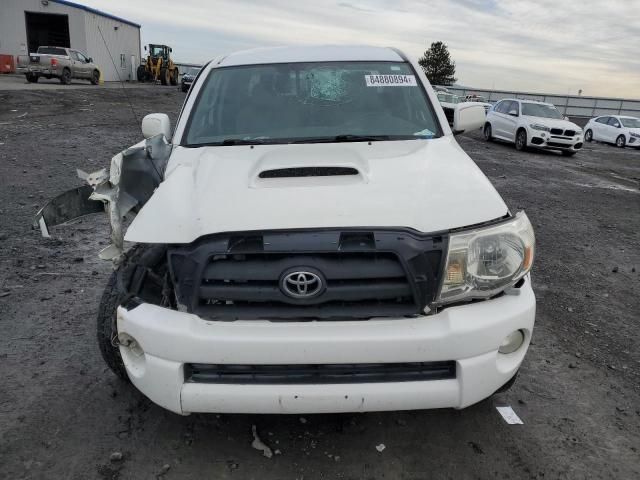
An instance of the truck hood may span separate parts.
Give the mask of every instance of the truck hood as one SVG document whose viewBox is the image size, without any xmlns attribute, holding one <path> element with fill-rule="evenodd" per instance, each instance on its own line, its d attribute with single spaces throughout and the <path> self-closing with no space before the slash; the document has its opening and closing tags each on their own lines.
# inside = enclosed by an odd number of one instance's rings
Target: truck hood
<svg viewBox="0 0 640 480">
<path fill-rule="evenodd" d="M 126 234 L 125 240 L 144 243 L 189 243 L 204 235 L 225 232 L 261 230 L 344 227 L 407 227 L 423 232 L 437 232 L 476 224 L 502 217 L 508 213 L 507 207 L 491 183 L 451 136 L 436 139 L 403 141 L 284 145 L 224 146 L 192 148 L 177 146 L 171 154 L 164 180 L 133 221 Z M 309 167 L 325 176 L 304 176 L 282 177 L 282 173 L 297 175 L 309 173 L 298 169 Z M 350 175 L 334 175 L 345 171 L 340 169 L 349 169 Z"/>
</svg>

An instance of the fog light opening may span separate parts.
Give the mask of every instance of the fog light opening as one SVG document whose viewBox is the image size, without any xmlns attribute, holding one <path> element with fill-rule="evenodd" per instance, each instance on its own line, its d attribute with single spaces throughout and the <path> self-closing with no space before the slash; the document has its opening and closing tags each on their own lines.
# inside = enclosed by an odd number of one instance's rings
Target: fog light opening
<svg viewBox="0 0 640 480">
<path fill-rule="evenodd" d="M 143 348 L 136 339 L 125 333 L 119 333 L 118 340 L 122 359 L 129 373 L 137 377 L 144 374 L 146 366 L 146 357 Z"/>
<path fill-rule="evenodd" d="M 504 339 L 499 348 L 499 353 L 505 354 L 509 354 L 514 352 L 518 350 L 524 343 L 525 339 L 525 335 L 523 330 L 516 330 L 510 334 Z"/>
</svg>

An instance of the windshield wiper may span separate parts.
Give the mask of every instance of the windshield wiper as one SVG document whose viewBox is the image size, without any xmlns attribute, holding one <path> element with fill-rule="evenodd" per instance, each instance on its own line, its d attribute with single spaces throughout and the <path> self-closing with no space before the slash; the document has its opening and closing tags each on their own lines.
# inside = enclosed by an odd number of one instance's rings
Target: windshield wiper
<svg viewBox="0 0 640 480">
<path fill-rule="evenodd" d="M 270 143 L 274 143 L 273 141 L 262 139 L 243 139 L 229 138 L 221 141 L 205 142 L 200 143 L 184 144 L 185 147 L 190 148 L 195 148 L 213 146 L 222 146 L 245 145 L 258 145 Z"/>
<path fill-rule="evenodd" d="M 233 138 L 229 138 L 216 143 L 224 146 L 241 145 L 257 145 L 262 144 L 269 143 L 267 139 L 247 139 Z"/>
<path fill-rule="evenodd" d="M 189 144 L 184 146 L 191 147 L 218 146 L 251 145 L 276 144 L 294 144 L 317 143 L 369 142 L 378 141 L 403 140 L 414 140 L 423 138 L 424 137 L 413 135 L 367 135 L 341 134 L 333 136 L 313 137 L 292 139 L 280 138 L 257 138 L 253 139 L 231 138 L 225 139 L 221 141 L 200 143 L 196 144 Z"/>
<path fill-rule="evenodd" d="M 339 142 L 348 142 L 371 141 L 380 141 L 389 140 L 391 137 L 388 135 L 361 135 L 345 134 L 341 134 L 343 135 L 338 135 L 334 137 L 334 141 Z"/>
<path fill-rule="evenodd" d="M 382 141 L 409 138 L 413 138 L 410 136 L 401 136 L 379 135 L 365 135 L 341 134 L 341 135 L 322 137 L 312 137 L 293 141 L 292 143 L 331 143 L 354 142 Z"/>
</svg>

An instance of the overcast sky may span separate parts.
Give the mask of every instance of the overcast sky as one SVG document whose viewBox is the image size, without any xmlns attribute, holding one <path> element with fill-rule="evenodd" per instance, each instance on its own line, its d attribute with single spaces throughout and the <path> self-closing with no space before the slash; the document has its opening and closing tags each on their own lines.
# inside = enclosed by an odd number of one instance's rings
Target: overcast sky
<svg viewBox="0 0 640 480">
<path fill-rule="evenodd" d="M 163 43 L 172 46 L 176 61 L 201 63 L 220 54 L 253 47 L 289 44 L 367 44 L 398 47 L 416 59 L 434 41 L 445 41 L 454 59 L 459 84 L 480 88 L 508 89 L 555 93 L 576 93 L 580 89 L 587 95 L 640 98 L 640 0 L 318 0 L 76 0 L 82 3 L 142 24 L 142 43 Z"/>
</svg>

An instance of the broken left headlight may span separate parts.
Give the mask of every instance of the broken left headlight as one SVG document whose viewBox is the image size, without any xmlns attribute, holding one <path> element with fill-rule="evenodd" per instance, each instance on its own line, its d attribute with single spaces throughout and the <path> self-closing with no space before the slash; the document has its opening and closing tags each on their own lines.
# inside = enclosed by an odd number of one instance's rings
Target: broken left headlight
<svg viewBox="0 0 640 480">
<path fill-rule="evenodd" d="M 487 298 L 493 296 L 516 283 L 530 271 L 534 259 L 535 237 L 530 221 L 524 212 L 519 212 L 516 216 L 503 223 L 493 226 L 454 234 L 450 236 L 444 275 L 437 303 L 442 304 L 477 298 Z"/>
</svg>

